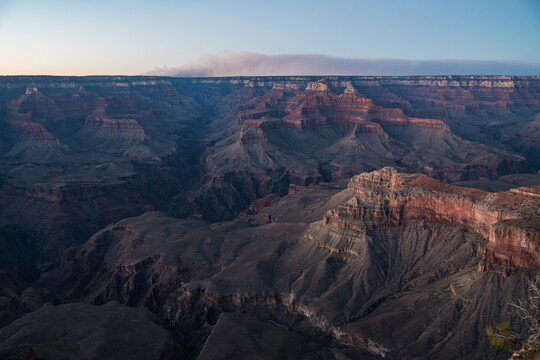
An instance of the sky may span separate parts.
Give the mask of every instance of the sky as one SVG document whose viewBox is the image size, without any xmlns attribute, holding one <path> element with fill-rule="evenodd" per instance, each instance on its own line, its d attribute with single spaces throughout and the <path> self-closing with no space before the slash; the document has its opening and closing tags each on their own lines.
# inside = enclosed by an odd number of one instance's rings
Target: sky
<svg viewBox="0 0 540 360">
<path fill-rule="evenodd" d="M 540 0 L 335 0 L 329 1 L 279 0 L 267 1 L 245 0 L 107 1 L 45 0 L 0 0 L 0 75 L 124 75 L 155 74 L 175 76 L 187 76 L 329 74 L 344 75 L 501 74 L 540 75 Z"/>
</svg>

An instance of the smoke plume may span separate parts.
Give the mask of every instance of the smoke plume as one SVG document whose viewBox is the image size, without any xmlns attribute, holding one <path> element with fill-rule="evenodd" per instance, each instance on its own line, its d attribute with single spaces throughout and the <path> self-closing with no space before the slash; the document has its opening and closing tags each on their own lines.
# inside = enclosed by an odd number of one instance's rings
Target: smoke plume
<svg viewBox="0 0 540 360">
<path fill-rule="evenodd" d="M 433 75 L 540 75 L 540 64 L 506 61 L 462 60 L 416 60 L 394 59 L 356 59 L 333 57 L 315 54 L 298 54 L 268 55 L 250 52 L 221 52 L 202 56 L 195 60 L 176 67 L 157 67 L 147 74 L 180 77 L 215 76 L 267 76 L 290 75 Z"/>
</svg>

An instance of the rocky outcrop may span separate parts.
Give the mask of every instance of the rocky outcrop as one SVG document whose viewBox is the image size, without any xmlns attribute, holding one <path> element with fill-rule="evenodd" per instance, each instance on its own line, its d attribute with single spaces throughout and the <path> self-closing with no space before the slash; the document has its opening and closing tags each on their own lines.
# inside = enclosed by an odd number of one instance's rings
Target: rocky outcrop
<svg viewBox="0 0 540 360">
<path fill-rule="evenodd" d="M 95 131 L 101 131 L 104 133 L 109 133 L 111 137 L 117 136 L 116 133 L 120 133 L 127 132 L 134 135 L 140 140 L 144 140 L 144 131 L 137 121 L 133 119 L 111 119 L 99 117 L 90 117 L 85 120 L 84 128 L 88 130 Z"/>
<path fill-rule="evenodd" d="M 251 203 L 249 209 L 247 210 L 255 213 L 261 210 L 266 207 L 270 206 L 274 204 L 278 201 L 280 197 L 278 195 L 272 194 L 263 198 L 255 200 L 255 201 Z"/>
<path fill-rule="evenodd" d="M 360 122 L 355 125 L 355 127 L 352 133 L 356 136 L 362 133 L 372 133 L 381 135 L 385 137 L 386 138 L 388 138 L 388 135 L 378 123 L 364 122 Z"/>
<path fill-rule="evenodd" d="M 351 82 L 346 82 L 346 87 L 343 93 L 346 94 L 354 95 L 358 94 L 357 90 L 354 87 Z"/>
<path fill-rule="evenodd" d="M 49 132 L 41 125 L 28 121 L 8 121 L 7 124 L 8 126 L 16 131 L 20 131 L 24 136 L 28 136 L 31 142 L 36 143 L 52 143 L 59 144 L 59 140 L 53 135 Z"/>
<path fill-rule="evenodd" d="M 340 229 L 362 232 L 399 226 L 409 220 L 423 220 L 431 222 L 455 224 L 466 227 L 470 231 L 475 232 L 487 240 L 487 246 L 484 252 L 484 261 L 510 267 L 536 271 L 540 270 L 540 200 L 535 196 L 538 189 L 532 187 L 533 197 L 522 191 L 515 191 L 508 193 L 489 193 L 474 189 L 461 188 L 436 181 L 423 175 L 398 173 L 394 168 L 386 168 L 374 172 L 357 175 L 351 179 L 348 187 L 356 193 L 352 199 L 325 215 L 324 223 Z"/>
<path fill-rule="evenodd" d="M 531 186 L 533 187 L 522 187 L 510 189 L 510 192 L 518 194 L 527 196 L 532 197 L 540 198 L 540 187 L 536 186 Z"/>
<path fill-rule="evenodd" d="M 274 122 L 274 128 L 281 126 L 302 129 L 333 126 L 349 125 L 364 120 L 371 105 L 371 101 L 359 95 L 351 88 L 345 94 L 339 94 L 332 92 L 324 80 L 307 85 L 306 91 L 287 94 L 271 91 L 260 97 L 252 99 L 248 104 L 238 107 L 239 112 L 237 117 L 242 124 L 246 125 L 245 120 L 261 119 L 266 116 L 282 119 L 279 123 Z"/>
<path fill-rule="evenodd" d="M 319 91 L 326 92 L 330 90 L 325 80 L 320 80 L 316 82 L 311 82 L 307 85 L 305 90 L 308 91 Z"/>
<path fill-rule="evenodd" d="M 416 126 L 421 128 L 434 129 L 439 129 L 447 131 L 451 129 L 443 121 L 435 119 L 417 118 L 405 116 L 401 109 L 387 109 L 378 107 L 374 107 L 370 112 L 370 119 L 382 125 L 387 125 L 404 127 L 409 126 Z"/>
<path fill-rule="evenodd" d="M 265 129 L 281 126 L 280 121 L 266 121 L 246 120 L 243 124 L 237 141 L 239 145 L 260 144 L 270 142 L 267 136 L 265 133 Z"/>
</svg>

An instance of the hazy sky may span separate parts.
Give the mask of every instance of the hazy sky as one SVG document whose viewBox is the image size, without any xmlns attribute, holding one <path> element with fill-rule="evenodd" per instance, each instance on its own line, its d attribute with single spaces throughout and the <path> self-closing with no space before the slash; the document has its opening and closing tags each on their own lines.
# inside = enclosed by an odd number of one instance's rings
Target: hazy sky
<svg viewBox="0 0 540 360">
<path fill-rule="evenodd" d="M 0 0 L 0 74 L 57 74 L 61 75 L 108 74 L 142 74 L 152 72 L 186 75 L 193 74 L 220 75 L 219 71 L 202 71 L 198 68 L 236 59 L 235 54 L 254 63 L 272 58 L 272 74 L 303 70 L 302 62 L 319 61 L 319 72 L 339 73 L 341 64 L 357 61 L 357 68 L 349 68 L 348 72 L 361 72 L 366 61 L 373 66 L 364 73 L 402 73 L 401 64 L 409 66 L 407 71 L 436 73 L 441 71 L 470 73 L 481 72 L 483 64 L 497 64 L 491 71 L 501 73 L 540 73 L 540 0 L 354 0 L 310 1 L 288 0 L 259 1 L 253 0 L 238 1 L 230 0 L 150 1 Z M 386 66 L 384 71 L 371 63 L 379 60 Z M 296 68 L 290 66 L 291 56 L 298 60 Z M 257 63 L 250 72 L 264 72 Z M 332 60 L 327 70 L 321 58 Z M 447 64 L 459 64 L 455 71 Z M 280 69 L 282 61 L 290 61 Z M 241 70 L 228 68 L 229 73 Z"/>
</svg>

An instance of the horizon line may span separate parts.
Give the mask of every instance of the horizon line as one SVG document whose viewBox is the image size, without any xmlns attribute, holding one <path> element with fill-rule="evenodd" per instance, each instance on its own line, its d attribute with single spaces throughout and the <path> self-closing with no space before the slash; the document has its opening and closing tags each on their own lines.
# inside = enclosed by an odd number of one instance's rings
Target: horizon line
<svg viewBox="0 0 540 360">
<path fill-rule="evenodd" d="M 279 78 L 290 77 L 309 78 L 318 77 L 333 77 L 340 78 L 347 77 L 370 78 L 378 77 L 381 78 L 388 78 L 397 77 L 401 78 L 414 77 L 495 77 L 540 77 L 540 73 L 538 74 L 471 74 L 421 74 L 399 75 L 358 75 L 352 74 L 348 75 L 338 74 L 317 74 L 309 75 L 305 74 L 291 75 L 292 74 L 284 75 L 208 75 L 198 76 L 176 75 L 138 74 L 134 75 L 120 74 L 95 74 L 77 75 L 67 74 L 63 75 L 49 74 L 0 74 L 0 77 L 76 77 L 80 78 L 87 77 L 135 77 L 158 78 L 188 79 L 205 78 Z"/>
</svg>

